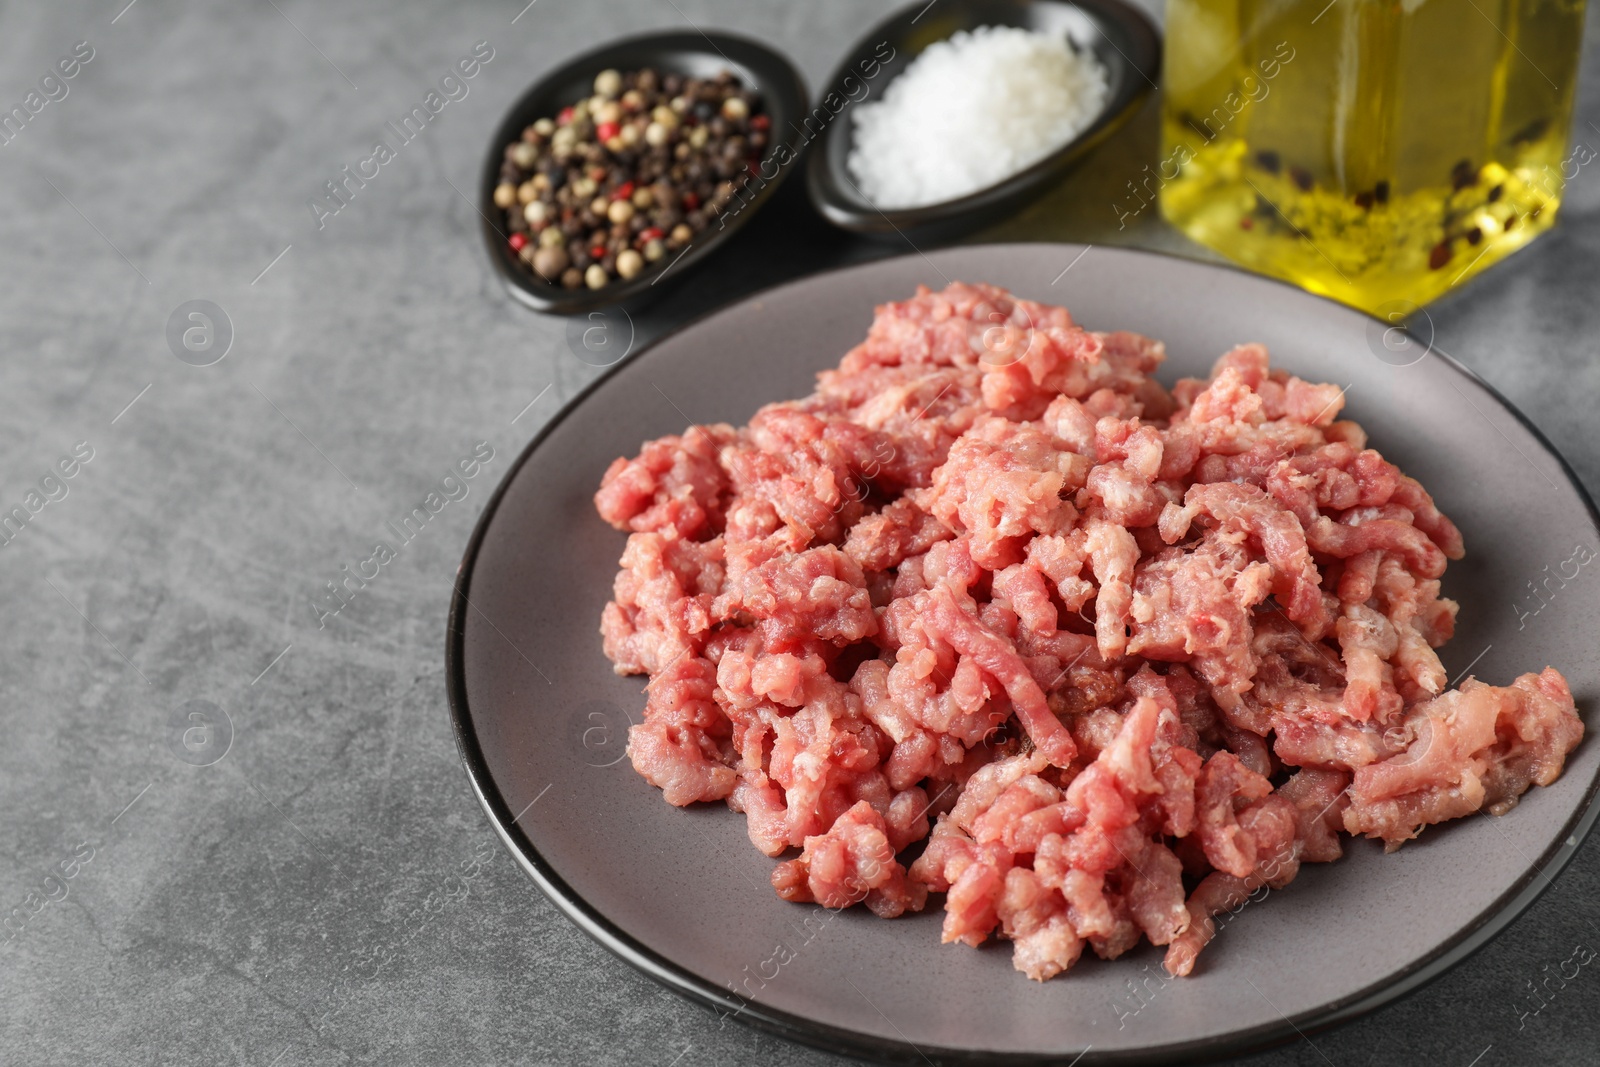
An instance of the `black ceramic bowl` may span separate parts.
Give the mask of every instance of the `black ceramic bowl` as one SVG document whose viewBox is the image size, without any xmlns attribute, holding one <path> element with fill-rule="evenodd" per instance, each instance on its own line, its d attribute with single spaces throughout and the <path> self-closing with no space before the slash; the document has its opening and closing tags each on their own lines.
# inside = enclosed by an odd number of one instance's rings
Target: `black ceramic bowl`
<svg viewBox="0 0 1600 1067">
<path fill-rule="evenodd" d="M 1132 116 L 1157 80 L 1160 62 L 1159 32 L 1144 14 L 1121 0 L 919 0 L 867 32 L 847 55 L 826 86 L 823 101 L 873 100 L 927 47 L 960 31 L 987 25 L 1003 25 L 1033 30 L 1066 31 L 1076 48 L 1092 51 L 1108 73 L 1107 101 L 1099 117 L 1074 139 L 1019 173 L 976 192 L 958 198 L 919 207 L 880 209 L 865 197 L 845 165 L 853 143 L 855 103 L 845 102 L 819 135 L 808 164 L 807 188 L 814 205 L 833 224 L 863 234 L 936 238 L 952 236 L 1003 216 L 1042 192 Z"/>
<path fill-rule="evenodd" d="M 567 289 L 545 282 L 520 261 L 510 247 L 502 209 L 495 206 L 493 196 L 506 146 L 519 139 L 524 128 L 541 117 L 553 117 L 564 107 L 592 94 L 595 75 L 608 68 L 627 72 L 647 67 L 694 77 L 710 77 L 727 68 L 760 96 L 761 110 L 770 116 L 774 133 L 787 128 L 806 109 L 807 94 L 802 78 L 785 56 L 752 41 L 725 33 L 653 33 L 621 40 L 571 60 L 532 85 L 509 110 L 491 138 L 480 181 L 479 206 L 487 250 L 512 296 L 537 311 L 571 315 L 609 306 L 638 307 L 681 278 L 731 236 L 766 201 L 793 168 L 793 160 L 778 167 L 775 155 L 781 137 L 776 136 L 761 169 L 762 178 L 748 186 L 754 194 L 741 197 L 744 207 L 731 206 L 680 254 L 667 256 L 630 280 L 617 279 L 603 289 Z"/>
</svg>

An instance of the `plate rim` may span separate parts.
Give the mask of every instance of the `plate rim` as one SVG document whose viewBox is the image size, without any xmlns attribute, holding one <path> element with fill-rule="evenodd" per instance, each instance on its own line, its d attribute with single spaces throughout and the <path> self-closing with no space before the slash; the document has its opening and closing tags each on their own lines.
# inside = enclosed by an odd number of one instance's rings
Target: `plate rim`
<svg viewBox="0 0 1600 1067">
<path fill-rule="evenodd" d="M 923 254 L 912 252 L 814 272 L 748 293 L 671 328 L 621 359 L 577 393 L 533 436 L 498 483 L 474 525 L 453 583 L 445 635 L 446 686 L 452 733 L 472 790 L 495 832 L 521 868 L 568 919 L 609 951 L 672 991 L 717 1013 L 721 1023 L 731 1016 L 751 1026 L 834 1054 L 893 1063 L 1007 1064 L 1017 1067 L 1064 1063 L 1134 1065 L 1197 1062 L 1253 1053 L 1348 1022 L 1406 996 L 1453 969 L 1504 931 L 1553 885 L 1600 819 L 1600 770 L 1595 774 L 1557 842 L 1534 859 L 1517 881 L 1449 940 L 1409 966 L 1344 998 L 1272 1023 L 1208 1038 L 1096 1053 L 1090 1047 L 1049 1053 L 1003 1052 L 913 1044 L 846 1029 L 735 995 L 634 939 L 570 887 L 522 833 L 491 774 L 471 722 L 464 666 L 465 617 L 471 606 L 468 595 L 481 546 L 508 489 L 547 438 L 620 370 L 713 317 L 826 276 L 868 270 Z M 1429 341 L 1426 354 L 1438 356 L 1447 368 L 1483 390 L 1522 425 L 1558 466 L 1586 509 L 1592 530 L 1600 538 L 1600 509 L 1567 459 L 1521 410 L 1476 372 Z M 1340 302 L 1232 264 L 1208 262 L 1146 249 L 1110 246 L 1104 250 L 1137 258 L 1170 260 L 1268 283 L 1392 328 L 1394 324 Z M 1070 252 L 1094 246 L 1071 242 L 997 242 L 948 246 L 933 253 L 1054 247 Z"/>
</svg>

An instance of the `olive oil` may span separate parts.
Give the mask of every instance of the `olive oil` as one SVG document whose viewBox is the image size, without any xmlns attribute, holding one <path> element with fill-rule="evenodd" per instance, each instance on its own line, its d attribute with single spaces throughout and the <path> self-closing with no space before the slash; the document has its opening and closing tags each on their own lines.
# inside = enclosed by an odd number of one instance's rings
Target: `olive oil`
<svg viewBox="0 0 1600 1067">
<path fill-rule="evenodd" d="M 1553 225 L 1565 181 L 1597 155 L 1585 145 L 1566 150 L 1582 32 L 1583 0 L 1168 0 L 1162 160 L 1133 194 L 1158 196 L 1163 215 L 1192 238 L 1248 267 L 1371 311 L 1425 303 L 1513 252 Z"/>
</svg>

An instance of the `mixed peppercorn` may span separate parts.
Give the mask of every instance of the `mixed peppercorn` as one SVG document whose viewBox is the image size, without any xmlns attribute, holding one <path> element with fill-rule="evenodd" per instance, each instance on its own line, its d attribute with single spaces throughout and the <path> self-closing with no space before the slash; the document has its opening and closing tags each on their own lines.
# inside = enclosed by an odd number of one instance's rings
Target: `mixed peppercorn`
<svg viewBox="0 0 1600 1067">
<path fill-rule="evenodd" d="M 533 274 L 554 286 L 601 289 L 618 279 L 630 279 L 687 247 L 730 202 L 755 170 L 768 144 L 770 119 L 759 110 L 759 99 L 728 70 L 704 80 L 646 68 L 635 72 L 603 71 L 594 79 L 593 95 L 525 128 L 520 139 L 506 147 L 493 203 L 505 213 L 510 249 Z"/>
</svg>

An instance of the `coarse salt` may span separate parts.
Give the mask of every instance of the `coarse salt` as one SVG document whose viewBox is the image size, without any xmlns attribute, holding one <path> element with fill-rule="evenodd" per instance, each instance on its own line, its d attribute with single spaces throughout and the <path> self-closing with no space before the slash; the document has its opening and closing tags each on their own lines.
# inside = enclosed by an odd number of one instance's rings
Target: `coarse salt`
<svg viewBox="0 0 1600 1067">
<path fill-rule="evenodd" d="M 881 101 L 861 105 L 855 114 L 854 143 L 846 164 L 864 196 L 880 209 L 917 207 L 968 195 L 1022 171 L 1072 139 L 1097 119 L 1107 99 L 1107 72 L 1091 52 L 1077 52 L 1063 33 L 1035 32 L 1007 26 L 982 26 L 929 46 L 886 88 Z"/>
</svg>

